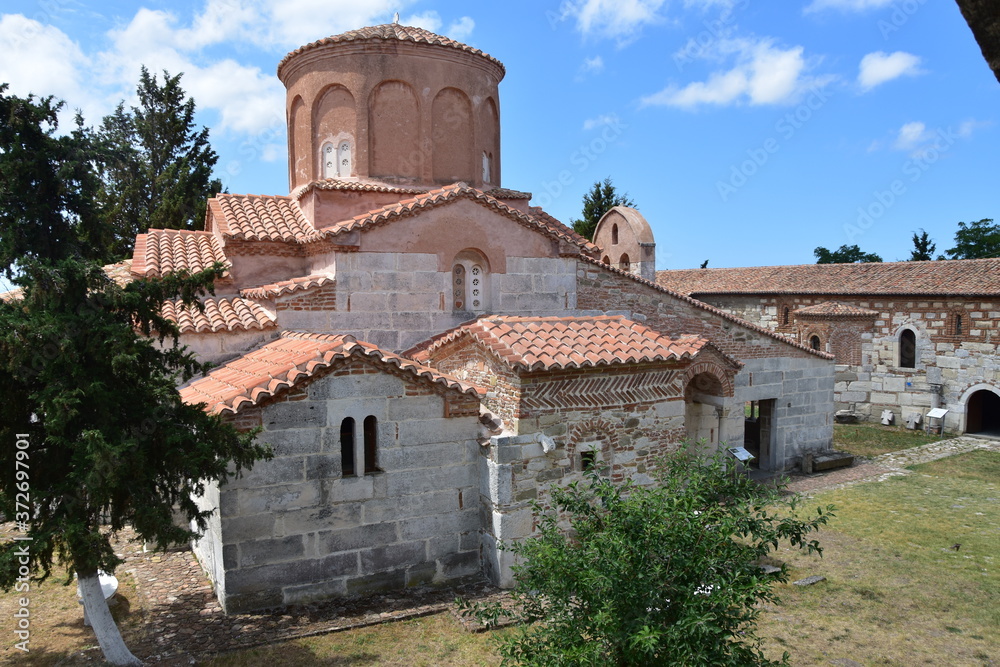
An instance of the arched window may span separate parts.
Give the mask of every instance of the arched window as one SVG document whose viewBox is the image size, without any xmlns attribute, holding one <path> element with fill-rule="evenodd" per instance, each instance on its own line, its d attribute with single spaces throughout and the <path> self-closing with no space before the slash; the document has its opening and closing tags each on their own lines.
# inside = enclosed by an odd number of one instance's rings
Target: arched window
<svg viewBox="0 0 1000 667">
<path fill-rule="evenodd" d="M 491 295 L 490 291 L 489 270 L 485 257 L 477 251 L 469 249 L 459 253 L 453 263 L 452 275 L 453 301 L 453 311 L 483 312 L 489 309 Z"/>
<path fill-rule="evenodd" d="M 611 234 L 611 241 L 612 245 L 617 245 L 619 242 L 619 232 L 617 223 L 614 223 L 612 227 Z"/>
<path fill-rule="evenodd" d="M 782 325 L 789 325 L 790 321 L 790 309 L 787 305 L 782 308 L 782 316 L 781 321 Z"/>
<path fill-rule="evenodd" d="M 916 337 L 914 332 L 909 329 L 905 329 L 900 333 L 899 344 L 899 366 L 903 368 L 916 368 Z"/>
<path fill-rule="evenodd" d="M 611 264 L 611 261 L 609 256 L 605 255 L 602 259 L 602 262 L 609 265 Z"/>
<path fill-rule="evenodd" d="M 821 350 L 822 343 L 820 339 L 816 334 L 810 337 L 809 343 L 812 349 L 817 351 Z"/>
<path fill-rule="evenodd" d="M 620 269 L 627 272 L 631 270 L 629 257 L 627 254 L 623 254 L 620 259 L 619 264 Z"/>
<path fill-rule="evenodd" d="M 342 472 L 342 476 L 352 476 L 356 474 L 355 469 L 355 421 L 352 417 L 348 417 L 342 420 L 340 431 L 341 462 Z"/>
<path fill-rule="evenodd" d="M 959 336 L 963 335 L 963 317 L 959 314 L 954 315 L 953 335 Z"/>
<path fill-rule="evenodd" d="M 491 157 L 485 150 L 482 155 L 482 180 L 485 185 L 491 182 Z"/>
<path fill-rule="evenodd" d="M 365 475 L 379 471 L 377 464 L 377 445 L 378 441 L 377 418 L 374 416 L 369 416 L 365 418 L 363 425 L 364 433 L 364 469 Z"/>
</svg>

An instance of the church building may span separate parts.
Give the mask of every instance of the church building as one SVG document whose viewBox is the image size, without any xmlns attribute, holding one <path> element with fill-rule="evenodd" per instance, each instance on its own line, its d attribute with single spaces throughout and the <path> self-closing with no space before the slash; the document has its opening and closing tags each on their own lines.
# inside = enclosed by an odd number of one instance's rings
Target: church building
<svg viewBox="0 0 1000 667">
<path fill-rule="evenodd" d="M 210 487 L 199 502 L 216 513 L 194 549 L 229 612 L 457 580 L 485 573 L 501 586 L 511 584 L 510 555 L 497 544 L 533 534 L 532 500 L 547 506 L 551 490 L 597 468 L 615 479 L 649 483 L 657 456 L 698 440 L 708 449 L 752 444 L 761 470 L 784 471 L 831 448 L 835 382 L 833 355 L 655 282 L 653 235 L 637 210 L 615 208 L 604 217 L 594 245 L 534 205 L 530 194 L 503 187 L 499 85 L 506 71 L 496 57 L 416 27 L 388 23 L 325 38 L 292 51 L 277 67 L 287 93 L 289 193 L 264 195 L 220 194 L 210 200 L 203 231 L 150 230 L 137 238 L 130 272 L 135 279 L 224 263 L 228 270 L 201 311 L 174 302 L 162 307 L 182 330 L 181 342 L 218 367 L 181 388 L 183 398 L 246 429 L 258 428 L 275 455 L 241 478 Z"/>
</svg>

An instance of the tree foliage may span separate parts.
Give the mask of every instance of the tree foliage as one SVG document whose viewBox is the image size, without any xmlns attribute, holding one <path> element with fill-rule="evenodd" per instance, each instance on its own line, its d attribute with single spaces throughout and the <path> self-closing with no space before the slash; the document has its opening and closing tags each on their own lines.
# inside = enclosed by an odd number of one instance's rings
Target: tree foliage
<svg viewBox="0 0 1000 667">
<path fill-rule="evenodd" d="M 879 263 L 883 261 L 881 257 L 874 253 L 866 253 L 862 251 L 858 245 L 841 245 L 837 250 L 831 251 L 824 247 L 818 247 L 814 249 L 814 255 L 817 259 L 817 264 L 865 263 Z"/>
<path fill-rule="evenodd" d="M 955 247 L 946 250 L 946 254 L 952 259 L 1000 258 L 1000 225 L 994 223 L 992 219 L 982 219 L 971 223 L 959 222 L 955 237 Z"/>
<path fill-rule="evenodd" d="M 595 182 L 589 192 L 584 196 L 583 201 L 582 219 L 573 221 L 572 226 L 575 232 L 592 241 L 597 225 L 601 217 L 612 208 L 616 206 L 636 207 L 635 203 L 626 194 L 618 194 L 609 176 L 602 182 Z"/>
<path fill-rule="evenodd" d="M 796 518 L 795 500 L 781 500 L 777 492 L 730 470 L 720 454 L 706 459 L 682 451 L 661 461 L 654 486 L 616 485 L 603 476 L 591 473 L 586 483 L 553 490 L 553 503 L 559 512 L 540 512 L 537 536 L 506 547 L 518 556 L 513 610 L 490 605 L 473 609 L 480 619 L 490 623 L 507 614 L 520 624 L 499 641 L 504 665 L 639 665 L 734 666 L 780 664 L 766 660 L 755 627 L 762 603 L 777 601 L 772 583 L 788 580 L 784 567 L 776 576 L 762 573 L 760 562 L 782 542 L 821 554 L 819 543 L 807 537 L 827 522 L 833 508 L 819 508 L 810 518 Z"/>
<path fill-rule="evenodd" d="M 919 235 L 915 232 L 913 233 L 912 240 L 914 247 L 908 261 L 929 261 L 934 259 L 933 255 L 936 250 L 936 244 L 930 238 L 928 234 L 925 230 L 921 229 Z"/>
<path fill-rule="evenodd" d="M 18 551 L 25 542 L 0 544 L 0 587 L 11 588 L 25 565 L 34 579 L 45 579 L 57 562 L 78 573 L 82 583 L 96 580 L 98 569 L 111 572 L 122 562 L 111 546 L 113 535 L 129 524 L 143 541 L 164 546 L 188 540 L 194 533 L 174 523 L 174 507 L 203 530 L 210 512 L 200 510 L 192 499 L 209 481 L 226 479 L 268 453 L 252 436 L 181 400 L 176 385 L 204 370 L 191 354 L 177 344 L 178 328 L 160 313 L 163 301 L 178 298 L 190 305 L 224 272 L 220 264 L 193 276 L 181 271 L 163 279 L 134 281 L 122 286 L 113 281 L 95 260 L 103 251 L 95 165 L 101 158 L 79 123 L 75 134 L 55 137 L 57 105 L 48 99 L 6 97 L 0 92 L 0 251 L 4 270 L 22 290 L 21 299 L 0 302 L 0 376 L 6 389 L 0 415 L 0 513 L 14 519 L 31 540 L 27 563 Z M 31 445 L 24 451 L 11 445 L 23 439 Z"/>
<path fill-rule="evenodd" d="M 114 112 L 103 119 L 99 135 L 108 148 L 108 158 L 102 162 L 100 175 L 103 185 L 100 197 L 115 238 L 105 261 L 114 261 L 130 254 L 136 235 L 150 228 L 199 229 L 203 224 L 207 199 L 222 191 L 221 181 L 212 178 L 212 170 L 219 158 L 209 144 L 207 128 L 196 129 L 194 120 L 195 101 L 187 96 L 180 84 L 181 74 L 172 76 L 164 70 L 162 85 L 143 65 L 137 89 L 138 105 L 127 111 L 121 102 Z"/>
</svg>

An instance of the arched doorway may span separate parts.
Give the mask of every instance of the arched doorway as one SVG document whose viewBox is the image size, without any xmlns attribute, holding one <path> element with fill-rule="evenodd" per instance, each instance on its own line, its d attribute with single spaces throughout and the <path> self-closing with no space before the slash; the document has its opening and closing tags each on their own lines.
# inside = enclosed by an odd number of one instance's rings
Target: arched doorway
<svg viewBox="0 0 1000 667">
<path fill-rule="evenodd" d="M 974 392 L 969 396 L 966 406 L 966 433 L 982 433 L 1000 436 L 1000 395 L 987 389 L 983 389 Z"/>
<path fill-rule="evenodd" d="M 724 401 L 723 397 L 724 391 L 720 380 L 710 373 L 699 373 L 693 377 L 686 387 L 685 396 L 685 422 L 688 440 L 692 443 L 703 442 L 707 449 L 714 450 L 722 438 L 721 430 Z"/>
</svg>

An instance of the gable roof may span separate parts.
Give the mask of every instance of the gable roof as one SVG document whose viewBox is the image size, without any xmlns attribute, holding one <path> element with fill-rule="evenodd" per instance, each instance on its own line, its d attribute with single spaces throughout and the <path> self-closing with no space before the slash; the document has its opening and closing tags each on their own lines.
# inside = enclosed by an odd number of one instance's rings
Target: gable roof
<svg viewBox="0 0 1000 667">
<path fill-rule="evenodd" d="M 298 48 L 287 54 L 278 65 L 277 71 L 280 79 L 282 70 L 292 59 L 301 54 L 324 46 L 351 42 L 372 40 L 408 42 L 420 44 L 430 44 L 458 50 L 480 56 L 492 62 L 499 67 L 501 79 L 506 70 L 500 61 L 480 50 L 447 37 L 436 34 L 422 28 L 392 23 L 365 27 L 321 39 Z"/>
<path fill-rule="evenodd" d="M 323 239 L 323 234 L 314 228 L 306 218 L 295 200 L 287 196 L 245 195 L 219 194 L 208 201 L 223 236 L 236 239 L 255 241 L 278 241 L 294 243 L 307 243 Z"/>
<path fill-rule="evenodd" d="M 421 194 L 426 192 L 431 188 L 403 187 L 372 181 L 349 181 L 332 178 L 328 178 L 310 182 L 295 189 L 291 194 L 294 199 L 300 200 L 309 192 L 313 190 L 328 190 L 401 194 Z"/>
<path fill-rule="evenodd" d="M 456 183 L 386 206 L 335 224 L 324 230 L 331 236 L 355 230 L 363 230 L 376 225 L 385 224 L 427 210 L 463 199 L 467 199 L 517 222 L 529 228 L 576 246 L 586 253 L 596 254 L 599 250 L 591 243 L 539 209 L 532 209 L 532 215 L 528 215 L 477 189 L 462 183 Z M 545 215 L 535 215 L 536 210 Z"/>
<path fill-rule="evenodd" d="M 131 274 L 141 277 L 161 277 L 169 273 L 184 269 L 194 273 L 211 267 L 216 262 L 221 262 L 227 266 L 231 266 L 224 253 L 222 245 L 217 237 L 210 232 L 203 231 L 151 229 L 146 233 L 137 235 L 132 259 Z"/>
<path fill-rule="evenodd" d="M 161 308 L 161 314 L 178 325 L 181 333 L 195 333 L 244 330 L 272 328 L 276 326 L 276 320 L 257 303 L 238 297 L 219 298 L 213 297 L 202 300 L 205 309 L 201 311 L 193 304 L 186 306 L 179 300 L 164 302 Z"/>
<path fill-rule="evenodd" d="M 745 328 L 815 356 L 827 359 L 833 359 L 834 355 L 816 350 L 785 337 L 771 330 L 742 319 L 723 310 L 685 294 L 644 279 L 636 275 L 611 266 L 593 258 L 581 255 L 580 260 L 587 262 L 613 274 L 619 275 L 702 310 Z"/>
<path fill-rule="evenodd" d="M 875 296 L 993 296 L 1000 295 L 1000 258 L 988 259 L 846 264 L 820 264 L 762 267 L 672 270 L 657 272 L 657 284 L 690 295 L 757 294 L 809 294 Z"/>
<path fill-rule="evenodd" d="M 806 316 L 834 318 L 871 318 L 878 317 L 879 312 L 869 309 L 831 301 L 829 301 L 797 309 L 793 312 L 795 316 Z"/>
<path fill-rule="evenodd" d="M 671 339 L 620 315 L 540 317 L 485 316 L 444 333 L 413 353 L 413 359 L 427 362 L 436 350 L 464 337 L 472 338 L 493 353 L 515 371 L 542 371 L 598 367 L 666 361 L 680 361 L 689 359 L 710 344 L 708 340 L 697 336 L 687 336 Z"/>
<path fill-rule="evenodd" d="M 237 413 L 319 374 L 337 361 L 351 357 L 374 360 L 391 366 L 414 378 L 429 382 L 476 397 L 485 396 L 485 390 L 458 380 L 446 374 L 349 336 L 285 331 L 278 339 L 225 364 L 179 389 L 182 399 L 189 404 L 205 404 L 205 410 L 211 414 Z"/>
<path fill-rule="evenodd" d="M 269 299 L 298 291 L 303 291 L 328 284 L 335 283 L 335 278 L 328 274 L 313 274 L 252 288 L 242 289 L 240 293 L 242 297 L 253 299 Z"/>
</svg>

